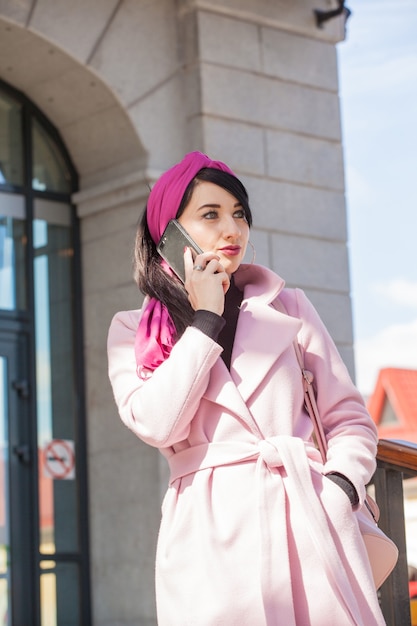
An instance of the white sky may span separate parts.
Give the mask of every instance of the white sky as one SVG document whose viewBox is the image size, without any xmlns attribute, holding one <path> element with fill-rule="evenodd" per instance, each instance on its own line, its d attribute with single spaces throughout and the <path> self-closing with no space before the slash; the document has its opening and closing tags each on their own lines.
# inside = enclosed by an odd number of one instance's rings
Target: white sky
<svg viewBox="0 0 417 626">
<path fill-rule="evenodd" d="M 417 88 L 417 0 L 347 0 L 346 4 L 353 12 L 348 21 L 346 41 L 338 44 L 338 50 L 347 198 L 351 276 L 353 304 L 357 385 L 363 394 L 372 393 L 379 369 L 390 366 L 417 369 Z"/>
</svg>

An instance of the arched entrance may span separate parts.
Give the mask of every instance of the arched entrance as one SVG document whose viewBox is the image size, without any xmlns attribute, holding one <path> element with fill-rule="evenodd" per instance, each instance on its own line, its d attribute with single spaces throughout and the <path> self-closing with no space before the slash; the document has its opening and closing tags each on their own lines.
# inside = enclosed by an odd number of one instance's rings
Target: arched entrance
<svg viewBox="0 0 417 626">
<path fill-rule="evenodd" d="M 102 268 L 92 271 L 88 256 L 83 270 L 80 255 L 80 223 L 76 213 L 83 213 L 92 232 L 100 233 L 99 213 L 113 206 L 121 184 L 126 186 L 123 197 L 131 193 L 136 197 L 137 174 L 146 164 L 146 155 L 128 115 L 112 90 L 92 71 L 53 42 L 16 23 L 0 18 L 1 59 L 0 82 L 0 111 L 9 135 L 1 134 L 0 143 L 9 154 L 9 164 L 0 153 L 0 225 L 0 255 L 5 263 L 0 294 L 0 425 L 2 462 L 0 466 L 0 559 L 0 624 L 44 626 L 91 624 L 88 553 L 87 458 L 85 431 L 92 403 L 84 398 L 85 359 L 82 336 L 83 274 L 87 293 L 91 297 L 90 283 L 96 284 Z M 91 342 L 87 329 L 96 327 L 96 320 L 87 315 L 84 349 Z M 71 202 L 75 193 L 89 208 L 74 207 Z M 105 338 L 99 337 L 99 347 L 105 349 Z M 107 194 L 109 186 L 114 193 L 110 200 Z"/>
</svg>

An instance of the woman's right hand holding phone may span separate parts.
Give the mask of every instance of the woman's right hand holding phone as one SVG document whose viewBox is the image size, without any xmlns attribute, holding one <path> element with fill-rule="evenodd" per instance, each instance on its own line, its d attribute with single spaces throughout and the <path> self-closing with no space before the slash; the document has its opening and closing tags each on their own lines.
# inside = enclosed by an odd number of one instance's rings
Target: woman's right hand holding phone
<svg viewBox="0 0 417 626">
<path fill-rule="evenodd" d="M 184 253 L 185 279 L 185 288 L 188 293 L 189 300 L 194 310 L 207 310 L 222 316 L 224 309 L 224 297 L 230 285 L 230 278 L 219 261 L 219 257 L 215 253 L 207 252 L 197 255 L 194 259 L 191 249 L 186 247 Z"/>
</svg>

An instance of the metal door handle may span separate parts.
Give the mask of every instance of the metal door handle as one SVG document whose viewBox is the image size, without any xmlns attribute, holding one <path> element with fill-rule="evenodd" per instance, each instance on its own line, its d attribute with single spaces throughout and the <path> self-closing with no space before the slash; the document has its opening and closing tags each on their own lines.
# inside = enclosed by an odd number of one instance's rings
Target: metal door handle
<svg viewBox="0 0 417 626">
<path fill-rule="evenodd" d="M 14 454 L 18 457 L 19 461 L 25 464 L 30 464 L 31 460 L 31 451 L 29 445 L 25 444 L 20 444 L 22 445 L 18 445 L 14 446 L 13 450 Z"/>
<path fill-rule="evenodd" d="M 29 384 L 27 380 L 17 380 L 12 383 L 13 388 L 17 391 L 19 397 L 24 398 L 29 398 L 30 393 L 29 392 Z"/>
</svg>

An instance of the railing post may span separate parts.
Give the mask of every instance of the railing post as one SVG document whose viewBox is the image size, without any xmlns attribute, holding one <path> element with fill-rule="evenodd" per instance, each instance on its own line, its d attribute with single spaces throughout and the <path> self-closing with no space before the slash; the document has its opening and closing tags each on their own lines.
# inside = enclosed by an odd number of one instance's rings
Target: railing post
<svg viewBox="0 0 417 626">
<path fill-rule="evenodd" d="M 411 625 L 410 602 L 408 588 L 408 570 L 406 548 L 403 489 L 403 475 L 400 471 L 386 468 L 383 463 L 378 463 L 378 467 L 373 478 L 375 489 L 375 497 L 381 512 L 379 523 L 380 528 L 392 539 L 399 549 L 399 558 L 397 564 L 392 573 L 380 589 L 381 606 L 387 626 L 407 626 Z"/>
</svg>

